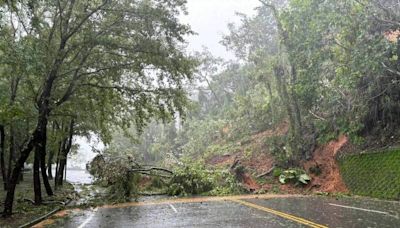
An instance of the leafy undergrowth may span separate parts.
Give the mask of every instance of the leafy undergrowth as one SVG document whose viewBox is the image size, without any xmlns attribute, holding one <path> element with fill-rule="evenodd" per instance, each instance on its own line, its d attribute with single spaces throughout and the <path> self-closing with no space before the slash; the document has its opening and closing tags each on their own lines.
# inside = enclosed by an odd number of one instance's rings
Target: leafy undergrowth
<svg viewBox="0 0 400 228">
<path fill-rule="evenodd" d="M 168 194 L 173 195 L 185 196 L 192 195 L 230 195 L 251 193 L 260 194 L 270 193 L 281 194 L 306 194 L 311 193 L 304 186 L 308 184 L 310 178 L 303 169 L 292 169 L 284 170 L 277 168 L 268 175 L 257 178 L 250 174 L 244 166 L 240 164 L 231 169 L 223 168 L 212 168 L 201 163 L 195 163 L 176 169 L 173 177 L 169 183 Z"/>
<path fill-rule="evenodd" d="M 344 156 L 339 160 L 340 168 L 344 181 L 351 192 L 358 195 L 374 197 L 379 198 L 400 200 L 400 149 L 393 149 L 386 151 L 380 151 L 372 153 L 368 153 L 357 155 Z"/>
<path fill-rule="evenodd" d="M 172 178 L 169 183 L 168 191 L 168 195 L 177 195 L 181 196 L 196 195 L 225 195 L 245 193 L 245 189 L 242 187 L 233 174 L 226 169 L 207 169 L 204 164 L 199 163 L 195 163 L 181 167 L 174 170 L 174 174 Z"/>
<path fill-rule="evenodd" d="M 231 146 L 227 148 L 235 148 L 230 151 L 225 150 L 227 147 L 222 144 L 226 142 L 217 142 L 222 145 L 209 147 L 210 151 L 206 155 L 205 163 L 211 168 L 230 169 L 234 163 L 238 163 L 238 166 L 243 168 L 243 172 L 238 180 L 240 184 L 247 192 L 254 193 L 283 193 L 304 194 L 308 193 L 308 190 L 303 188 L 303 185 L 291 180 L 291 175 L 287 175 L 288 184 L 283 184 L 279 182 L 279 176 L 283 173 L 284 169 L 276 168 L 281 163 L 277 160 L 277 156 L 273 152 L 273 148 L 271 148 L 271 141 L 277 137 L 283 137 L 288 131 L 288 124 L 285 120 L 274 128 L 263 131 L 247 137 L 234 143 L 230 143 L 230 145 L 235 145 L 235 147 Z M 295 180 L 299 180 L 300 175 L 305 174 L 304 170 L 298 175 L 293 176 Z M 308 183 L 309 180 L 300 179 Z M 220 152 L 216 149 L 223 148 Z"/>
<path fill-rule="evenodd" d="M 45 204 L 37 206 L 32 204 L 31 202 L 26 199 L 32 200 L 34 195 L 32 185 L 32 178 L 28 177 L 17 186 L 14 207 L 14 213 L 11 218 L 4 219 L 0 219 L 0 227 L 17 227 L 21 225 L 25 224 L 35 219 L 48 213 L 58 207 L 62 206 L 62 203 L 66 202 L 69 199 L 75 198 L 75 194 L 73 186 L 67 182 L 65 182 L 62 188 L 55 191 L 55 195 L 51 197 L 47 196 L 45 192 L 42 192 L 43 196 L 43 200 Z M 5 191 L 1 191 L 0 194 L 1 198 L 4 199 Z M 1 205 L 3 207 L 3 201 Z M 44 189 L 44 186 L 41 188 Z"/>
</svg>

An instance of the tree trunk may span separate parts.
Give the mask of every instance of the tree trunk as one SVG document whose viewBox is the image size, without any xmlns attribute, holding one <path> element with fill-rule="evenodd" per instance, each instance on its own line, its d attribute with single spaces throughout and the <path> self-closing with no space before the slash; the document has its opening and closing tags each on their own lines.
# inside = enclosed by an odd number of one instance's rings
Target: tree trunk
<svg viewBox="0 0 400 228">
<path fill-rule="evenodd" d="M 70 152 L 72 145 L 73 134 L 74 128 L 74 122 L 73 118 L 70 122 L 68 138 L 64 141 L 62 146 L 61 147 L 61 152 L 59 158 L 58 157 L 59 163 L 59 167 L 58 167 L 55 179 L 55 183 L 56 187 L 61 186 L 63 183 L 64 173 L 66 166 L 67 157 L 69 152 Z"/>
<path fill-rule="evenodd" d="M 58 169 L 59 171 L 60 162 L 61 146 L 62 146 L 60 142 L 60 147 L 57 155 L 56 166 L 55 170 L 54 183 L 55 188 L 57 191 L 57 179 L 59 174 Z"/>
<path fill-rule="evenodd" d="M 67 156 L 65 159 L 64 172 L 64 181 L 66 181 L 67 175 Z"/>
<path fill-rule="evenodd" d="M 40 158 L 40 167 L 42 175 L 42 179 L 46 190 L 46 193 L 50 196 L 54 195 L 53 194 L 53 192 L 51 186 L 50 186 L 46 171 L 46 155 L 47 135 L 47 128 L 44 128 L 41 136 L 40 142 L 36 147 L 36 148 L 38 151 Z"/>
<path fill-rule="evenodd" d="M 5 129 L 3 125 L 0 125 L 0 161 L 1 171 L 3 183 L 4 190 L 7 190 L 7 180 L 5 166 L 4 154 L 5 152 Z"/>
<path fill-rule="evenodd" d="M 66 159 L 65 158 L 61 158 L 59 164 L 58 171 L 57 169 L 57 174 L 55 178 L 55 185 L 58 187 L 63 185 L 64 171 L 65 166 L 66 162 Z M 63 156 L 62 154 L 61 156 Z"/>
<path fill-rule="evenodd" d="M 7 217 L 11 216 L 12 212 L 14 197 L 16 185 L 22 168 L 29 155 L 33 148 L 36 143 L 37 139 L 36 134 L 37 136 L 37 129 L 33 134 L 32 138 L 29 141 L 25 147 L 21 152 L 21 154 L 15 165 L 15 166 L 12 172 L 11 178 L 8 183 L 7 189 L 7 193 L 4 205 L 3 217 Z"/>
<path fill-rule="evenodd" d="M 55 153 L 55 151 L 50 149 L 47 164 L 47 169 L 48 179 L 51 180 L 53 179 L 52 166 Z M 53 121 L 52 124 L 52 134 L 56 134 L 56 130 L 60 129 L 59 128 L 57 122 L 58 121 Z"/>
<path fill-rule="evenodd" d="M 18 159 L 12 172 L 11 178 L 9 180 L 9 184 L 7 194 L 4 205 L 3 217 L 8 217 L 12 215 L 12 210 L 13 204 L 16 185 L 23 166 L 25 162 L 33 148 L 37 146 L 40 141 L 43 131 L 47 128 L 48 120 L 48 116 L 51 112 L 50 103 L 50 99 L 54 82 L 56 80 L 59 69 L 63 61 L 64 56 L 64 50 L 67 42 L 67 38 L 62 38 L 59 48 L 58 53 L 43 85 L 43 90 L 37 103 L 39 110 L 37 125 L 33 133 L 31 138 L 24 149 L 21 152 L 19 159 Z"/>
<path fill-rule="evenodd" d="M 48 179 L 51 180 L 53 179 L 52 168 L 52 161 L 54 156 L 54 152 L 51 152 L 49 155 L 48 159 L 47 166 Z"/>
<path fill-rule="evenodd" d="M 13 126 L 13 124 L 11 124 L 10 129 L 9 150 L 8 165 L 7 177 L 7 180 L 10 180 L 12 171 L 12 162 L 15 155 L 15 140 L 14 136 L 15 134 Z M 18 178 L 17 182 L 18 184 L 18 180 L 19 180 Z M 8 186 L 8 183 L 7 184 Z"/>
<path fill-rule="evenodd" d="M 60 168 L 61 164 L 62 156 L 64 149 L 66 141 L 67 140 L 62 140 L 62 142 L 60 142 L 59 150 L 58 152 L 56 166 L 56 171 L 54 179 L 55 187 L 55 189 L 57 189 L 59 185 L 60 181 L 59 181 L 61 173 L 60 175 Z"/>
<path fill-rule="evenodd" d="M 294 113 L 295 117 L 297 124 L 296 122 L 297 127 L 298 135 L 302 135 L 303 133 L 303 126 L 301 118 L 301 113 L 297 96 L 294 86 L 296 85 L 297 79 L 297 72 L 295 66 L 292 65 L 291 68 L 291 77 L 292 75 L 291 82 L 291 86 L 292 84 L 291 91 L 292 101 L 294 109 Z"/>
<path fill-rule="evenodd" d="M 48 196 L 52 196 L 53 194 L 52 188 L 51 188 L 48 177 L 46 171 L 46 162 L 45 155 L 43 154 L 40 155 L 41 161 L 40 161 L 42 177 L 43 181 L 46 191 L 46 192 Z"/>
<path fill-rule="evenodd" d="M 34 201 L 35 205 L 39 205 L 42 203 L 41 186 L 39 169 L 40 167 L 40 152 L 38 148 L 37 147 L 35 148 L 34 157 L 33 173 L 34 191 Z"/>
<path fill-rule="evenodd" d="M 12 211 L 15 191 L 16 185 L 25 162 L 29 156 L 30 153 L 40 142 L 43 130 L 47 128 L 48 116 L 50 112 L 49 105 L 49 98 L 51 90 L 51 85 L 46 84 L 45 89 L 41 97 L 41 102 L 38 102 L 39 106 L 39 115 L 37 125 L 31 137 L 28 142 L 24 148 L 21 152 L 19 157 L 12 171 L 12 173 L 8 183 L 7 193 L 4 205 L 3 217 L 8 217 L 12 215 Z M 36 168 L 37 174 L 36 180 L 38 177 L 40 183 L 40 177 L 38 172 L 38 168 Z M 36 167 L 40 166 L 36 160 Z M 39 161 L 40 163 L 40 158 L 37 156 L 35 156 Z M 35 188 L 35 196 L 37 191 Z"/>
<path fill-rule="evenodd" d="M 282 66 L 276 66 L 274 70 L 274 74 L 276 79 L 278 91 L 281 100 L 286 108 L 287 113 L 289 118 L 289 124 L 292 131 L 294 131 L 296 127 L 295 118 L 293 114 L 293 108 L 291 105 L 291 101 L 286 84 L 285 78 L 285 74 L 284 70 Z"/>
</svg>

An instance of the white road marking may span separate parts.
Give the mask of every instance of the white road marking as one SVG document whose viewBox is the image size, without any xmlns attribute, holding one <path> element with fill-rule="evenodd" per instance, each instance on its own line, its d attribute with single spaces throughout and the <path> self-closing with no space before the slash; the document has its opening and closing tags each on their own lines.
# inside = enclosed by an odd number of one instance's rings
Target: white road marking
<svg viewBox="0 0 400 228">
<path fill-rule="evenodd" d="M 390 214 L 390 213 L 382 211 L 374 210 L 367 209 L 355 207 L 342 205 L 329 203 L 329 205 L 334 206 L 345 208 L 358 210 L 363 211 L 376 213 L 383 214 L 394 217 L 398 217 Z"/>
<path fill-rule="evenodd" d="M 171 204 L 169 204 L 169 205 L 174 212 L 177 213 L 178 213 L 177 209 Z"/>
<path fill-rule="evenodd" d="M 95 208 L 92 212 L 92 213 L 82 224 L 77 227 L 78 228 L 84 228 L 93 218 L 96 213 L 96 212 L 98 209 L 99 208 Z"/>
</svg>

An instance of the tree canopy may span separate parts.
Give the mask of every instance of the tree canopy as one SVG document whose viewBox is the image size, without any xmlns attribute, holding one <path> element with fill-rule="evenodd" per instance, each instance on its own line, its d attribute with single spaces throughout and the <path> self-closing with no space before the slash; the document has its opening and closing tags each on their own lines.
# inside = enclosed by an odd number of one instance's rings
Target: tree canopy
<svg viewBox="0 0 400 228">
<path fill-rule="evenodd" d="M 123 0 L 113 1 L 108 0 L 100 1 L 25 1 L 7 1 L 2 4 L 1 31 L 2 40 L 0 45 L 1 63 L 0 69 L 1 75 L 0 86 L 5 89 L 1 93 L 1 124 L 8 129 L 6 134 L 14 137 L 18 134 L 19 151 L 13 149 L 9 154 L 14 157 L 15 166 L 8 179 L 8 194 L 4 214 L 10 216 L 15 184 L 22 166 L 34 147 L 38 151 L 37 156 L 44 158 L 46 151 L 47 128 L 54 126 L 53 130 L 66 129 L 64 135 L 86 135 L 90 132 L 99 134 L 105 142 L 109 141 L 110 133 L 116 126 L 126 128 L 133 124 L 140 132 L 151 118 L 169 119 L 176 112 L 183 113 L 187 101 L 183 85 L 186 80 L 190 80 L 196 62 L 184 52 L 185 44 L 184 36 L 192 33 L 189 26 L 180 23 L 177 17 L 185 11 L 185 1 L 127 1 Z M 45 168 L 44 159 L 41 163 Z M 21 125 L 21 129 L 15 130 Z"/>
</svg>

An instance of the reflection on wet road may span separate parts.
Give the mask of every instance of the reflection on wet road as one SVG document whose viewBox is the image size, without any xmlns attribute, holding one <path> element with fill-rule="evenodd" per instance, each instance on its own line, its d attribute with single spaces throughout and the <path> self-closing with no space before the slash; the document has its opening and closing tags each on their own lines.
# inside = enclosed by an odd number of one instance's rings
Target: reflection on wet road
<svg viewBox="0 0 400 228">
<path fill-rule="evenodd" d="M 191 227 L 321 227 L 400 227 L 399 213 L 400 209 L 400 203 L 356 198 L 345 198 L 337 199 L 321 197 L 289 197 L 239 196 L 229 197 L 189 198 L 185 199 L 164 199 L 160 201 L 132 203 L 117 205 L 105 206 L 91 210 L 76 212 L 74 216 L 57 224 L 62 227 Z"/>
<path fill-rule="evenodd" d="M 395 228 L 400 227 L 399 212 L 400 214 L 400 202 L 394 202 L 382 201 L 374 200 L 345 198 L 336 200 L 331 198 L 313 197 L 308 197 L 306 198 L 294 198 L 280 199 L 258 200 L 248 200 L 250 202 L 290 214 L 306 218 L 317 223 L 326 225 L 329 227 L 341 227 L 345 228 L 350 227 L 358 227 L 362 228 L 367 227 L 387 228 L 391 227 Z"/>
</svg>

